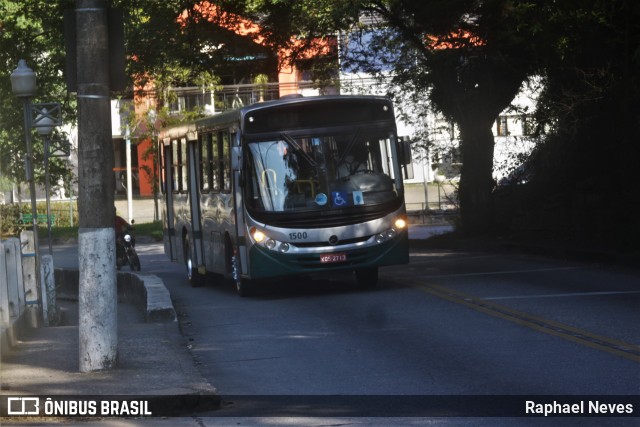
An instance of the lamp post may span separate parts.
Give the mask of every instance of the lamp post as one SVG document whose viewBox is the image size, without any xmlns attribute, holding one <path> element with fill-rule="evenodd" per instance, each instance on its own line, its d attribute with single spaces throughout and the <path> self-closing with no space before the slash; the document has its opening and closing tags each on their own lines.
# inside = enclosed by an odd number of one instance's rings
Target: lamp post
<svg viewBox="0 0 640 427">
<path fill-rule="evenodd" d="M 17 67 L 12 72 L 10 76 L 12 88 L 12 92 L 23 101 L 25 135 L 26 151 L 27 149 L 26 170 L 27 179 L 29 183 L 33 226 L 33 234 L 35 262 L 35 270 L 36 288 L 42 290 L 42 285 L 41 281 L 37 214 L 35 179 L 33 169 L 33 149 L 31 135 L 32 124 L 31 123 L 31 106 L 30 99 L 36 94 L 36 75 L 31 68 L 27 66 L 25 60 L 20 59 Z M 47 299 L 41 292 L 40 299 L 42 306 L 42 315 L 45 325 L 49 325 L 45 306 Z"/>
<path fill-rule="evenodd" d="M 51 136 L 56 123 L 51 117 L 47 109 L 43 108 L 42 112 L 36 119 L 37 126 L 36 129 L 39 135 L 44 138 L 44 156 L 45 178 L 45 190 L 47 218 L 49 255 L 53 255 L 52 250 L 51 223 L 50 200 L 50 187 L 49 164 L 49 160 L 51 153 Z"/>
<path fill-rule="evenodd" d="M 158 190 L 157 185 L 158 162 L 159 156 L 157 152 L 156 137 L 157 139 L 156 127 L 157 113 L 154 108 L 150 108 L 147 113 L 148 117 L 148 125 L 151 129 L 151 143 L 154 148 L 154 153 L 155 153 L 153 165 L 153 181 L 154 203 L 154 221 L 159 221 Z"/>
</svg>

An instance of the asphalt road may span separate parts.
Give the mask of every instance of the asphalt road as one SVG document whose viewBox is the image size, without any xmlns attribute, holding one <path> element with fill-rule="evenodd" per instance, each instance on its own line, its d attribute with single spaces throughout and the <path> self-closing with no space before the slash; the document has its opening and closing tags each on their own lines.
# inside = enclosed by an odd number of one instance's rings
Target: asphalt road
<svg viewBox="0 0 640 427">
<path fill-rule="evenodd" d="M 238 298 L 232 285 L 216 278 L 202 288 L 190 288 L 181 265 L 167 262 L 160 245 L 139 245 L 143 271 L 157 274 L 164 279 L 179 313 L 183 334 L 202 373 L 226 399 L 226 405 L 215 416 L 245 416 L 262 399 L 277 396 L 275 403 L 287 408 L 287 399 L 297 396 L 294 404 L 313 408 L 315 395 L 366 397 L 358 405 L 359 416 L 374 412 L 387 402 L 398 403 L 397 396 L 473 396 L 536 395 L 543 396 L 592 395 L 596 397 L 640 394 L 640 286 L 640 271 L 559 261 L 514 254 L 468 253 L 414 249 L 409 266 L 382 268 L 379 290 L 364 292 L 356 290 L 354 276 L 299 278 L 273 283 L 258 290 L 252 298 Z M 73 247 L 57 247 L 56 264 L 73 263 Z M 317 415 L 327 416 L 321 404 Z M 325 405 L 328 412 L 336 402 L 331 401 Z M 619 418 L 610 425 L 624 425 Z M 595 425 L 606 425 L 601 417 Z"/>
</svg>

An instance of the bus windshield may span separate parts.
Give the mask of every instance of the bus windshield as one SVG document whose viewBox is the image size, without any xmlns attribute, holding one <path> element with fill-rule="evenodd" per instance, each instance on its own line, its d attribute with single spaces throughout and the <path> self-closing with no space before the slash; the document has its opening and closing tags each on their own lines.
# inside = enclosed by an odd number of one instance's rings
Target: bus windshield
<svg viewBox="0 0 640 427">
<path fill-rule="evenodd" d="M 398 190 L 394 181 L 395 172 L 392 165 L 391 141 L 388 134 L 368 134 L 358 131 L 351 134 L 294 137 L 282 132 L 278 138 L 249 142 L 247 153 L 247 204 L 253 209 L 265 212 L 288 212 L 331 209 L 382 204 L 399 199 Z"/>
</svg>

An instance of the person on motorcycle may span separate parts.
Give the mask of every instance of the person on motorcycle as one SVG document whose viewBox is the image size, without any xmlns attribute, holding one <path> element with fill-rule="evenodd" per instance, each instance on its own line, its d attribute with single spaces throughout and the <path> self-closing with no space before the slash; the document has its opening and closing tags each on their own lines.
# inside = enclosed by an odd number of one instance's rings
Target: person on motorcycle
<svg viewBox="0 0 640 427">
<path fill-rule="evenodd" d="M 125 231 L 128 226 L 128 222 L 117 214 L 117 210 L 114 206 L 115 225 L 115 229 L 116 235 L 120 234 Z"/>
<path fill-rule="evenodd" d="M 116 267 L 119 271 L 123 265 L 129 265 L 132 271 L 140 271 L 140 262 L 135 247 L 135 239 L 132 234 L 133 229 L 132 225 L 134 221 L 132 219 L 131 224 L 118 215 L 116 210 L 114 207 L 114 214 L 115 220 L 114 224 L 116 241 Z"/>
<path fill-rule="evenodd" d="M 114 206 L 115 223 L 115 227 L 116 248 L 117 256 L 122 256 L 123 244 L 123 236 L 129 226 L 128 222 L 117 214 L 117 210 Z"/>
</svg>

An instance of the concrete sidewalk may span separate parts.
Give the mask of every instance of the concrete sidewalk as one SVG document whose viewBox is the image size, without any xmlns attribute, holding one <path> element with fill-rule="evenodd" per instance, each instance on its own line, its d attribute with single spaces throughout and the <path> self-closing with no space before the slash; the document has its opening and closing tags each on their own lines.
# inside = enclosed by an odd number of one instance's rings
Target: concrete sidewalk
<svg viewBox="0 0 640 427">
<path fill-rule="evenodd" d="M 10 349 L 3 349 L 3 358 L 1 367 L 0 409 L 3 417 L 7 415 L 8 397 L 25 396 L 38 396 L 44 401 L 48 397 L 58 398 L 62 396 L 81 399 L 90 396 L 107 396 L 111 399 L 144 399 L 152 402 L 152 407 L 161 409 L 162 415 L 180 416 L 219 408 L 220 400 L 215 388 L 204 379 L 195 365 L 184 338 L 181 334 L 171 305 L 168 292 L 161 292 L 164 285 L 153 276 L 142 290 L 136 290 L 138 277 L 125 273 L 119 280 L 118 325 L 118 363 L 115 369 L 81 374 L 79 367 L 78 301 L 73 296 L 74 284 L 62 283 L 58 302 L 62 315 L 61 325 L 34 329 L 28 328 L 19 332 L 17 345 Z M 17 423 L 28 421 L 17 416 L 8 419 Z M 69 275 L 64 274 L 63 281 L 70 282 Z M 127 287 L 127 291 L 120 291 L 121 287 Z"/>
<path fill-rule="evenodd" d="M 2 363 L 2 395 L 151 395 L 167 395 L 171 396 L 196 394 L 215 395 L 215 389 L 203 379 L 196 369 L 176 322 L 159 322 L 147 323 L 141 313 L 132 304 L 120 303 L 118 307 L 118 365 L 114 370 L 86 373 L 79 373 L 79 356 L 77 314 L 78 306 L 76 301 L 60 300 L 59 305 L 63 310 L 65 319 L 62 326 L 47 327 L 27 330 L 19 342 Z"/>
</svg>

